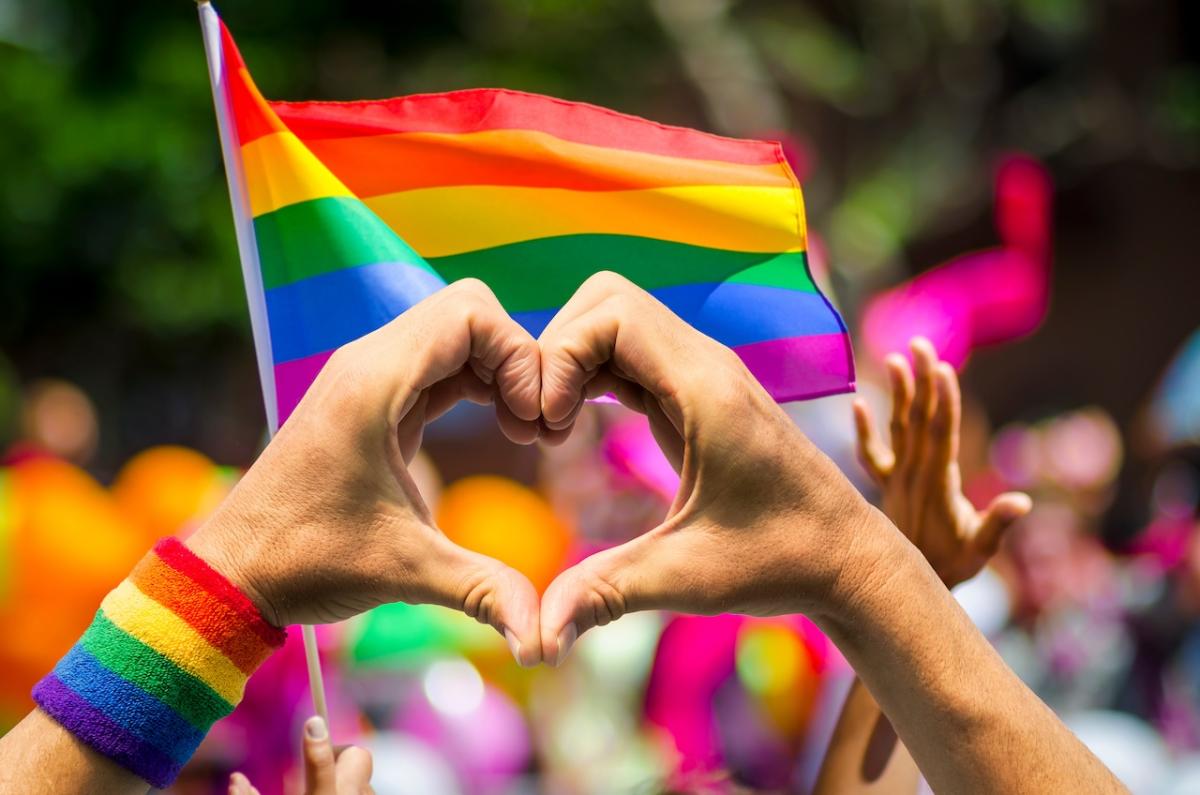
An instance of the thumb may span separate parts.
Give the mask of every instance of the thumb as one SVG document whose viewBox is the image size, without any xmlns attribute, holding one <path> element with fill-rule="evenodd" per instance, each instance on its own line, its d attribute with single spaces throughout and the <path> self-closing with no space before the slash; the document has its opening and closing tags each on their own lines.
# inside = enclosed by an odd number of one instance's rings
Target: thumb
<svg viewBox="0 0 1200 795">
<path fill-rule="evenodd" d="M 438 563 L 432 568 L 436 579 L 430 601 L 458 610 L 495 629 L 505 638 L 516 661 L 523 667 L 535 667 L 542 659 L 539 621 L 540 613 L 538 591 L 525 575 L 498 560 L 464 548 L 442 535 L 436 555 Z"/>
<path fill-rule="evenodd" d="M 337 795 L 335 758 L 326 721 L 319 716 L 313 716 L 307 720 L 304 726 L 303 750 L 305 773 L 305 795 Z"/>
<path fill-rule="evenodd" d="M 621 545 L 596 553 L 558 575 L 543 595 L 541 605 L 541 649 L 543 661 L 553 666 L 561 665 L 579 636 L 591 628 L 608 624 L 629 612 L 664 607 L 652 596 L 661 590 L 656 583 L 669 578 L 662 567 L 654 565 L 656 545 L 652 532 Z"/>
<path fill-rule="evenodd" d="M 371 791 L 370 784 L 373 768 L 373 760 L 370 752 L 363 748 L 355 746 L 350 746 L 338 749 L 336 770 L 339 795 L 354 795 Z"/>
<path fill-rule="evenodd" d="M 976 538 L 976 543 L 981 553 L 989 558 L 994 555 L 1006 530 L 1019 519 L 1026 515 L 1032 508 L 1032 500 L 1028 495 L 1021 492 L 1007 492 L 996 497 L 984 511 Z"/>
</svg>

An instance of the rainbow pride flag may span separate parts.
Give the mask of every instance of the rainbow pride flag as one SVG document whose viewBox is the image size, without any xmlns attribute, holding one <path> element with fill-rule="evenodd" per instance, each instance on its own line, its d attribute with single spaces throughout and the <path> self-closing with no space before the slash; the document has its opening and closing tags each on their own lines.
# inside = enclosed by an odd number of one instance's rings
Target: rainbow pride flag
<svg viewBox="0 0 1200 795">
<path fill-rule="evenodd" d="M 653 294 L 691 325 L 736 351 L 776 400 L 802 399 L 853 390 L 853 360 L 845 324 L 814 283 L 807 265 L 805 219 L 799 186 L 777 143 L 730 139 L 640 119 L 598 107 L 508 90 L 484 89 L 356 102 L 268 102 L 260 95 L 225 25 L 208 5 L 201 7 L 263 383 L 273 428 L 287 417 L 333 350 L 377 328 L 452 280 L 475 276 L 489 285 L 512 316 L 536 337 L 587 276 L 604 269 L 621 273 Z"/>
</svg>

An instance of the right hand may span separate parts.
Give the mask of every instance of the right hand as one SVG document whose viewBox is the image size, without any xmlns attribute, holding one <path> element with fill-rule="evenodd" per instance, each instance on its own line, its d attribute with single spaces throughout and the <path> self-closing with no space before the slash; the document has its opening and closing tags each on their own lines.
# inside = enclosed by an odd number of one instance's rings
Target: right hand
<svg viewBox="0 0 1200 795">
<path fill-rule="evenodd" d="M 561 661 L 578 634 L 634 610 L 663 609 L 702 614 L 733 612 L 761 615 L 821 611 L 850 596 L 842 577 L 863 558 L 852 553 L 881 528 L 891 537 L 899 534 L 855 490 L 834 464 L 806 439 L 731 350 L 694 330 L 647 293 L 620 276 L 604 272 L 587 280 L 541 335 L 544 422 L 559 433 L 569 429 L 586 398 L 612 393 L 625 405 L 647 415 L 655 438 L 681 475 L 681 486 L 665 521 L 655 529 L 620 546 L 590 556 L 555 579 L 542 597 L 542 657 L 553 665 Z"/>
<path fill-rule="evenodd" d="M 947 362 L 939 362 L 931 342 L 915 337 L 910 344 L 915 367 L 910 368 L 908 362 L 898 354 L 889 355 L 885 363 L 892 389 L 891 447 L 880 441 L 868 405 L 860 398 L 853 403 L 859 456 L 864 467 L 881 490 L 884 512 L 921 552 L 949 588 L 974 576 L 995 553 L 1005 531 L 1033 507 L 1030 498 L 1022 492 L 999 494 L 983 511 L 978 511 L 963 492 L 958 457 L 961 417 L 961 397 L 957 374 Z"/>
<path fill-rule="evenodd" d="M 187 544 L 244 591 L 275 626 L 338 621 L 387 602 L 433 603 L 458 609 L 494 627 L 506 637 L 517 661 L 529 666 L 540 661 L 538 594 L 526 577 L 498 561 L 459 547 L 438 530 L 406 467 L 419 447 L 424 426 L 462 399 L 495 404 L 500 427 L 514 442 L 529 443 L 539 437 L 540 353 L 535 340 L 509 317 L 489 289 L 477 280 L 463 280 L 439 291 L 380 329 L 339 349 L 328 361 L 292 415 L 216 513 Z"/>
<path fill-rule="evenodd" d="M 325 721 L 319 717 L 312 717 L 305 723 L 303 745 L 305 776 L 304 795 L 374 795 L 374 790 L 370 785 L 373 763 L 370 753 L 361 747 L 351 746 L 333 749 Z M 228 787 L 228 795 L 259 795 L 259 791 L 243 774 L 235 772 L 231 775 Z"/>
</svg>

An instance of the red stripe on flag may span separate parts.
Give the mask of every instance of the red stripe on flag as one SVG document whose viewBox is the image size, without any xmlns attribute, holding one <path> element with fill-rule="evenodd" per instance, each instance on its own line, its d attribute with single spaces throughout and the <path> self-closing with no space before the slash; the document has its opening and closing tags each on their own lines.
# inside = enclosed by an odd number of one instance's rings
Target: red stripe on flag
<svg viewBox="0 0 1200 795">
<path fill-rule="evenodd" d="M 592 105 L 505 89 L 471 89 L 437 94 L 422 94 L 383 100 L 351 102 L 270 102 L 270 106 L 293 132 L 303 140 L 356 137 L 405 132 L 469 133 L 490 130 L 537 130 L 572 142 L 669 156 L 744 164 L 770 164 L 784 161 L 783 154 L 778 143 L 727 138 L 690 129 L 666 125 Z"/>
<path fill-rule="evenodd" d="M 238 144 L 243 145 L 265 135 L 287 130 L 261 95 L 246 69 L 245 64 L 229 31 L 222 21 L 221 31 L 224 67 L 224 79 L 238 138 Z"/>
</svg>

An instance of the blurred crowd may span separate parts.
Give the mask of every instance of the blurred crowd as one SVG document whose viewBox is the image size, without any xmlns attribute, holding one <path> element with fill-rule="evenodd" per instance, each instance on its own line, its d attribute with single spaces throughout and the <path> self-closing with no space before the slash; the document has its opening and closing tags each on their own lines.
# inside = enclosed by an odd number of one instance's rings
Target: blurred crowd
<svg viewBox="0 0 1200 795">
<path fill-rule="evenodd" d="M 375 753 L 378 792 L 471 795 L 752 790 L 805 792 L 811 787 L 852 673 L 833 645 L 805 618 L 764 619 L 634 614 L 586 636 L 563 669 L 519 669 L 494 631 L 442 608 L 395 604 L 343 624 L 319 628 L 334 741 L 363 743 Z M 1009 663 L 1136 792 L 1186 792 L 1200 784 L 1200 469 L 1194 420 L 1200 362 L 1198 335 L 1146 398 L 1142 421 L 1125 434 L 1104 410 L 1086 406 L 995 429 L 969 394 L 965 403 L 961 459 L 966 491 L 978 506 L 1004 490 L 1023 489 L 1034 497 L 1035 510 L 1012 531 L 990 568 L 958 589 L 959 599 Z M 182 446 L 152 447 L 131 457 L 108 484 L 87 471 L 99 440 L 96 408 L 80 389 L 64 381 L 5 383 L 11 438 L 0 472 L 0 679 L 0 722 L 11 726 L 30 706 L 29 689 L 85 628 L 97 603 L 157 538 L 195 529 L 238 480 L 239 472 Z M 423 452 L 412 465 L 423 494 L 447 535 L 524 571 L 540 590 L 570 562 L 656 525 L 670 503 L 677 481 L 642 418 L 614 405 L 592 405 L 567 445 L 542 450 L 532 479 L 475 474 L 444 483 L 435 457 Z M 301 644 L 297 632 L 251 681 L 243 704 L 214 730 L 173 791 L 219 792 L 233 768 L 246 772 L 266 792 L 292 792 L 299 779 L 297 735 L 311 707 Z M 848 398 L 792 405 L 789 412 L 865 491 L 871 487 L 856 462 Z M 431 448 L 470 457 L 485 417 L 465 406 L 431 428 Z M 1145 494 L 1139 527 L 1117 535 L 1105 527 L 1121 488 Z M 859 393 L 885 411 L 886 394 L 864 356 Z M 1120 479 L 1127 458 L 1142 455 L 1152 482 L 1131 486 Z"/>
</svg>

